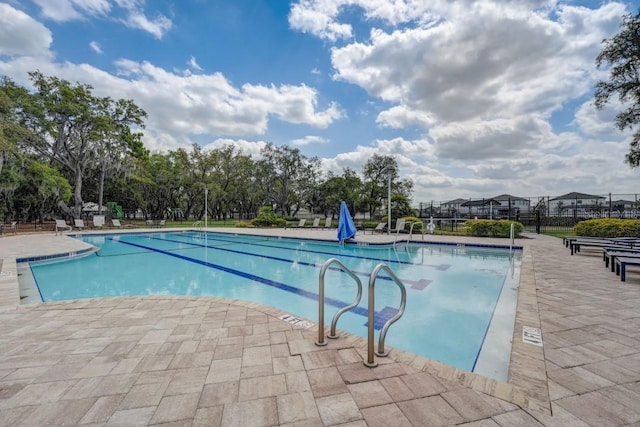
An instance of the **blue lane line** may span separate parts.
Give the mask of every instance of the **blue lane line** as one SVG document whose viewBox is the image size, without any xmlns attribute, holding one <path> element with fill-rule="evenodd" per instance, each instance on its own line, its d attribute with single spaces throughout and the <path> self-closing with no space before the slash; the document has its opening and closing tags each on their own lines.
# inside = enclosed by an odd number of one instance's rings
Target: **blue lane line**
<svg viewBox="0 0 640 427">
<path fill-rule="evenodd" d="M 243 255 L 247 255 L 277 261 L 317 268 L 321 268 L 322 266 L 315 263 L 294 260 L 266 255 L 256 254 L 248 252 L 230 249 L 222 248 L 218 246 L 211 246 L 199 244 L 197 243 L 187 242 L 158 237 L 151 237 L 151 239 L 195 246 L 206 248 Z M 369 273 L 358 271 L 351 271 L 358 276 L 370 277 Z M 378 276 L 379 279 L 392 281 L 392 279 L 387 276 Z M 333 271 L 338 271 L 342 272 L 342 269 L 335 267 L 328 268 Z"/>
<path fill-rule="evenodd" d="M 293 248 L 284 248 L 284 247 L 258 243 L 252 242 L 241 242 L 237 241 L 218 238 L 211 239 L 212 240 L 235 243 L 238 244 L 249 244 L 253 246 L 260 246 L 269 248 L 273 248 L 287 250 L 293 250 L 303 252 L 326 255 L 335 256 L 337 254 L 328 252 L 305 249 Z M 355 255 L 341 254 L 340 253 L 340 257 L 362 259 L 368 260 L 381 261 L 387 263 L 392 263 L 413 265 L 420 266 L 433 267 L 437 268 L 440 266 L 435 266 L 423 264 L 418 264 L 408 261 L 393 260 L 380 258 L 373 258 Z"/>
<path fill-rule="evenodd" d="M 126 241 L 109 238 L 110 240 L 159 253 L 190 262 L 198 264 L 232 274 L 273 287 L 316 301 L 318 301 L 318 294 L 265 278 L 248 273 L 226 267 L 197 259 L 184 256 L 176 253 L 154 248 Z M 325 303 L 334 307 L 341 308 L 349 305 L 335 299 L 325 297 Z M 367 310 L 358 306 L 349 311 L 367 318 L 368 315 Z"/>
</svg>

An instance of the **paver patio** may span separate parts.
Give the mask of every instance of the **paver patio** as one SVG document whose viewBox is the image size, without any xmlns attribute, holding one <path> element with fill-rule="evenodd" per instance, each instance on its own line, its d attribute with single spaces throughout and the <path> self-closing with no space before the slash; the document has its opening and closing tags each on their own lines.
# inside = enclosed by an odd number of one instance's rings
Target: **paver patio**
<svg viewBox="0 0 640 427">
<path fill-rule="evenodd" d="M 325 347 L 315 347 L 317 328 L 299 329 L 277 318 L 284 313 L 273 308 L 244 301 L 205 297 L 176 297 L 158 296 L 105 298 L 19 306 L 15 259 L 35 251 L 42 254 L 80 251 L 84 244 L 67 236 L 19 234 L 0 238 L 1 271 L 0 284 L 0 426 L 81 425 L 196 425 L 251 426 L 268 425 L 311 426 L 315 425 L 382 426 L 470 425 L 477 426 L 551 425 L 629 425 L 640 423 L 640 271 L 629 270 L 626 283 L 605 268 L 598 251 L 571 256 L 559 239 L 539 235 L 516 241 L 525 247 L 509 383 L 502 383 L 394 349 L 374 370 L 361 364 L 366 354 L 366 340 L 345 334 Z M 543 348 L 521 342 L 522 325 L 542 327 Z M 283 230 L 270 232 L 329 238 L 329 231 Z M 479 241 L 467 238 L 428 236 L 428 240 Z M 357 238 L 384 241 L 388 236 L 366 236 Z M 509 244 L 504 240 L 480 240 L 486 242 Z"/>
</svg>

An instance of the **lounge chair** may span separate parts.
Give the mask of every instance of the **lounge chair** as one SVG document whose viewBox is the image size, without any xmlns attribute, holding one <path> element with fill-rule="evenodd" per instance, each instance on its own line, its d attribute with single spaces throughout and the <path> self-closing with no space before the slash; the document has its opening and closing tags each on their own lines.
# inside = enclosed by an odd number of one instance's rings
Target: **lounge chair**
<svg viewBox="0 0 640 427">
<path fill-rule="evenodd" d="M 72 231 L 72 227 L 66 223 L 64 219 L 56 219 L 55 233 L 58 234 L 59 231 L 62 235 L 62 233 L 65 229 L 69 231 Z"/>
<path fill-rule="evenodd" d="M 165 227 L 166 225 L 166 220 L 160 220 L 159 222 L 158 220 L 157 227 Z"/>
<path fill-rule="evenodd" d="M 365 231 L 365 235 L 367 231 L 371 231 L 372 234 L 379 233 L 383 233 L 385 228 L 387 225 L 387 223 L 385 222 L 381 222 L 377 224 L 375 228 L 366 228 Z"/>
<path fill-rule="evenodd" d="M 332 225 L 332 219 L 331 217 L 327 217 L 325 220 L 325 225 L 324 223 L 323 229 L 327 229 L 326 230 L 333 228 Z"/>
<path fill-rule="evenodd" d="M 305 226 L 306 220 L 307 219 L 300 219 L 297 225 L 292 226 L 291 228 L 301 228 Z"/>
<path fill-rule="evenodd" d="M 93 225 L 93 226 L 97 228 L 101 228 L 104 227 L 105 223 L 105 216 L 103 215 L 94 215 L 92 219 Z"/>
<path fill-rule="evenodd" d="M 390 230 L 393 233 L 398 233 L 405 230 L 405 228 L 406 220 L 401 218 L 396 220 L 395 228 Z"/>
<path fill-rule="evenodd" d="M 111 219 L 112 225 L 112 227 L 117 228 L 122 228 L 122 225 L 119 219 Z"/>
<path fill-rule="evenodd" d="M 5 230 L 6 229 L 7 229 L 13 232 L 13 234 L 16 234 L 17 232 L 17 221 L 13 221 L 10 225 L 2 224 L 0 224 L 0 235 L 4 234 Z"/>
<path fill-rule="evenodd" d="M 83 230 L 85 227 L 84 221 L 81 219 L 74 219 L 74 224 L 75 228 L 80 229 L 78 230 Z"/>
<path fill-rule="evenodd" d="M 146 226 L 149 227 L 154 227 L 154 221 L 152 220 L 146 220 Z"/>
<path fill-rule="evenodd" d="M 315 218 L 312 224 L 311 228 L 319 228 L 320 226 L 320 218 Z"/>
</svg>

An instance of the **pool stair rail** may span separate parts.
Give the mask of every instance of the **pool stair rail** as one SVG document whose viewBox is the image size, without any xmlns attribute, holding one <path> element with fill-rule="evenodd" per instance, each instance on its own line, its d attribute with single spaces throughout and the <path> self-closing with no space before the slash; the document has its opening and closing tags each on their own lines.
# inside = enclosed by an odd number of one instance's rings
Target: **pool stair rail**
<svg viewBox="0 0 640 427">
<path fill-rule="evenodd" d="M 356 281 L 358 289 L 357 295 L 354 301 L 350 304 L 338 310 L 334 315 L 331 323 L 330 334 L 326 337 L 333 339 L 339 338 L 336 332 L 337 322 L 340 316 L 345 312 L 357 307 L 362 297 L 362 283 L 360 279 L 357 275 L 336 258 L 329 258 L 323 265 L 320 270 L 319 277 L 319 295 L 318 299 L 319 303 L 319 309 L 318 322 L 319 326 L 318 331 L 318 340 L 315 345 L 322 346 L 329 344 L 325 339 L 324 330 L 324 308 L 325 298 L 324 294 L 325 282 L 325 276 L 326 272 L 332 264 L 336 264 L 343 271 Z"/>
<path fill-rule="evenodd" d="M 197 229 L 201 231 L 202 231 L 204 223 L 200 220 L 196 221 L 192 224 L 192 227 Z"/>
<path fill-rule="evenodd" d="M 369 279 L 368 298 L 368 310 L 367 359 L 364 363 L 365 366 L 372 368 L 378 365 L 374 358 L 374 354 L 380 357 L 384 357 L 388 356 L 389 352 L 385 352 L 384 344 L 389 327 L 398 320 L 404 313 L 406 305 L 406 288 L 402 282 L 385 263 L 379 263 L 373 270 Z M 375 283 L 379 274 L 383 269 L 400 288 L 401 296 L 401 302 L 397 313 L 384 324 L 380 332 L 378 344 L 378 351 L 374 351 L 375 302 Z M 358 292 L 356 298 L 353 303 L 346 306 L 337 311 L 332 320 L 330 332 L 327 337 L 332 339 L 339 338 L 336 334 L 336 327 L 338 319 L 343 313 L 354 308 L 359 304 L 362 294 L 362 285 L 360 280 L 352 271 L 336 258 L 331 258 L 324 263 L 320 271 L 319 280 L 319 299 L 318 340 L 315 345 L 322 346 L 327 345 L 324 334 L 324 279 L 326 271 L 333 264 L 337 264 L 341 269 L 352 277 L 356 282 L 358 286 Z"/>
<path fill-rule="evenodd" d="M 413 230 L 415 225 L 419 223 L 417 222 L 410 222 L 410 225 L 409 236 L 406 242 L 407 247 L 408 246 L 412 240 Z M 421 230 L 422 240 L 424 240 L 424 233 L 422 232 L 424 224 L 421 221 Z M 398 235 L 397 237 L 396 235 L 396 243 L 397 241 Z M 395 243 L 394 241 L 394 245 L 395 247 Z"/>
</svg>

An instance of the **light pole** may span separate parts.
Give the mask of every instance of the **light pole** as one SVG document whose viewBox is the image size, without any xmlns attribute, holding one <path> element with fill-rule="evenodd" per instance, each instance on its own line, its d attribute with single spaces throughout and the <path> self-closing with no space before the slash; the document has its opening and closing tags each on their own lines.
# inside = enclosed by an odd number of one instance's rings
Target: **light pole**
<svg viewBox="0 0 640 427">
<path fill-rule="evenodd" d="M 205 187 L 205 226 L 205 231 L 207 228 L 207 222 L 208 204 L 208 187 Z"/>
<path fill-rule="evenodd" d="M 388 216 L 388 221 L 387 234 L 390 235 L 391 227 L 391 187 L 392 169 L 388 168 L 386 170 L 388 181 Z"/>
</svg>

